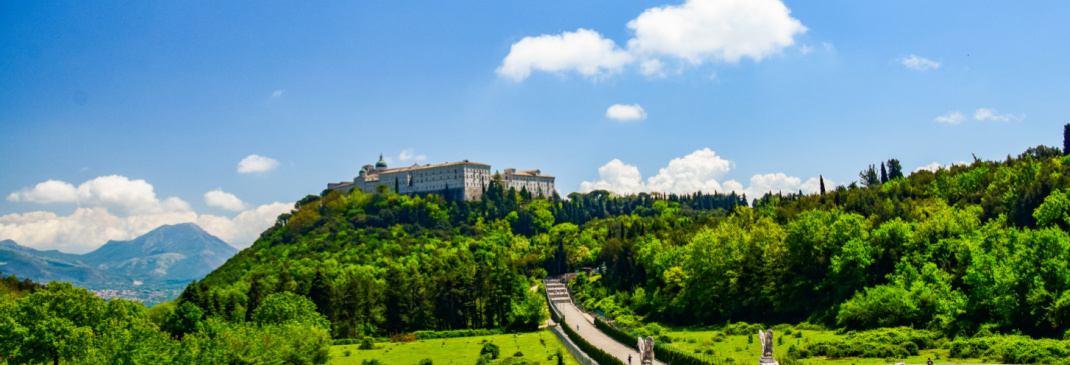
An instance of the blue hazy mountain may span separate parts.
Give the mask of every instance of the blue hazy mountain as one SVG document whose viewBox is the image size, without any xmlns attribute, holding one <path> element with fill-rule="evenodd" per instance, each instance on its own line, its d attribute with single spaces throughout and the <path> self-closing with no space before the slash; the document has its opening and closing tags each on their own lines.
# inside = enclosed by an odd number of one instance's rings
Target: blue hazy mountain
<svg viewBox="0 0 1070 365">
<path fill-rule="evenodd" d="M 126 241 L 110 241 L 96 250 L 82 255 L 62 253 L 54 250 L 42 251 L 22 246 L 10 240 L 0 241 L 0 270 L 6 275 L 14 274 L 21 278 L 29 278 L 39 282 L 64 281 L 92 288 L 105 288 L 130 284 L 136 281 L 148 287 L 179 284 L 202 278 L 237 253 L 236 249 L 192 223 L 161 226 L 135 239 Z"/>
</svg>

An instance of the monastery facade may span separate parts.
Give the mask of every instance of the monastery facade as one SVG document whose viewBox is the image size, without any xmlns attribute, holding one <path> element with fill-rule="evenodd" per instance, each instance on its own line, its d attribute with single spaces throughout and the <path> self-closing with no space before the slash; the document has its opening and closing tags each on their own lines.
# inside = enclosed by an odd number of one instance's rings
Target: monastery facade
<svg viewBox="0 0 1070 365">
<path fill-rule="evenodd" d="M 329 183 L 327 188 L 347 193 L 351 188 L 358 188 L 365 192 L 374 192 L 379 185 L 385 185 L 391 191 L 402 194 L 419 195 L 433 193 L 455 200 L 479 200 L 494 177 L 490 169 L 490 165 L 465 160 L 440 164 L 415 164 L 411 166 L 398 168 L 389 168 L 381 155 L 379 161 L 374 165 L 364 165 L 353 182 Z M 534 197 L 546 197 L 553 195 L 555 177 L 541 174 L 540 170 L 517 171 L 508 167 L 501 175 L 503 185 L 506 190 L 513 188 L 519 191 L 526 188 Z"/>
</svg>

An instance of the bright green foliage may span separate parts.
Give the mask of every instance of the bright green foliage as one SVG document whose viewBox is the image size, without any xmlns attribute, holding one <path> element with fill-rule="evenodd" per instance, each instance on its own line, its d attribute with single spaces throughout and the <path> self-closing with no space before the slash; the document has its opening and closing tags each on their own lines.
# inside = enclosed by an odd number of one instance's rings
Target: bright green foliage
<svg viewBox="0 0 1070 365">
<path fill-rule="evenodd" d="M 330 339 L 323 319 L 318 326 L 295 320 L 286 321 L 282 324 L 252 325 L 224 322 L 217 319 L 202 320 L 200 308 L 189 302 L 182 303 L 177 309 L 163 313 L 166 332 L 159 330 L 142 304 L 118 299 L 105 301 L 67 283 L 52 282 L 46 287 L 13 302 L 0 304 L 0 356 L 9 364 L 61 363 L 72 364 L 166 364 L 275 363 L 326 364 Z"/>
<path fill-rule="evenodd" d="M 103 363 L 117 361 L 128 361 L 138 363 L 166 362 L 171 354 L 171 344 L 166 334 L 159 332 L 146 316 L 142 305 L 118 299 L 108 302 L 99 299 L 83 289 L 75 288 L 67 283 L 52 282 L 47 287 L 12 303 L 0 305 L 0 358 L 6 358 L 9 364 L 40 363 Z"/>
<path fill-rule="evenodd" d="M 330 325 L 326 318 L 317 312 L 315 304 L 308 298 L 289 292 L 280 292 L 268 296 L 265 300 L 255 311 L 252 318 L 254 322 L 264 325 L 276 325 L 295 324 L 316 327 L 328 330 Z"/>
<path fill-rule="evenodd" d="M 725 217 L 684 214 L 673 221 L 622 215 L 579 226 L 571 245 L 564 245 L 571 255 L 601 249 L 593 263 L 611 268 L 602 276 L 580 276 L 571 283 L 582 305 L 608 313 L 619 323 L 638 332 L 651 320 L 683 325 L 724 323 L 728 321 L 789 322 L 808 321 L 855 330 L 907 325 L 952 335 L 972 332 L 987 325 L 1004 332 L 1020 331 L 1033 336 L 1061 338 L 1070 328 L 1070 175 L 1070 162 L 1050 148 L 1038 147 L 1002 162 L 977 161 L 933 172 L 919 171 L 903 178 L 900 164 L 889 161 L 888 181 L 863 188 L 839 187 L 822 195 L 768 194 L 755 200 L 755 208 L 738 207 Z M 635 237 L 614 234 L 616 227 L 632 224 L 638 220 L 643 233 Z M 672 199 L 652 205 L 664 209 Z M 595 237 L 589 244 L 584 236 Z"/>
<path fill-rule="evenodd" d="M 191 302 L 184 302 L 166 316 L 162 329 L 170 333 L 176 338 L 181 339 L 187 334 L 199 331 L 202 327 L 201 320 L 203 316 L 203 311 Z"/>
</svg>

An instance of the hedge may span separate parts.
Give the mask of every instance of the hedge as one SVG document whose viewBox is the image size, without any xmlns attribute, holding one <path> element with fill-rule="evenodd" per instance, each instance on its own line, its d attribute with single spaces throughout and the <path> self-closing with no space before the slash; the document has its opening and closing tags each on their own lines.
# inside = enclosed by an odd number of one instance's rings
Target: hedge
<svg viewBox="0 0 1070 365">
<path fill-rule="evenodd" d="M 699 358 L 682 350 L 655 341 L 655 358 L 663 362 L 682 365 L 715 365 L 718 363 L 708 358 Z M 632 335 L 621 329 L 607 323 L 599 318 L 595 318 L 596 327 L 614 339 L 628 346 L 638 345 L 638 336 Z"/>
<path fill-rule="evenodd" d="M 566 334 L 580 349 L 597 362 L 602 365 L 625 365 L 624 362 L 619 359 L 592 345 L 580 336 L 563 320 L 560 324 Z"/>
<path fill-rule="evenodd" d="M 500 329 L 463 329 L 459 330 L 439 331 L 419 331 L 413 332 L 417 340 L 433 339 L 438 339 L 462 337 L 497 335 L 504 332 Z"/>
</svg>

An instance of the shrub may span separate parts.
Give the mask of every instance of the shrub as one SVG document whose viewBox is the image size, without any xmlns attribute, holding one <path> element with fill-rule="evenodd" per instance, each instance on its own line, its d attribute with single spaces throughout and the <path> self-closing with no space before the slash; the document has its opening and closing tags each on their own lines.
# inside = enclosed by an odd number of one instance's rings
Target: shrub
<svg viewBox="0 0 1070 365">
<path fill-rule="evenodd" d="M 377 359 L 371 359 L 369 360 L 364 360 L 360 363 L 363 365 L 384 365 L 383 362 Z"/>
<path fill-rule="evenodd" d="M 522 352 L 520 351 L 518 351 L 512 355 L 515 357 L 520 357 L 524 356 Z"/>
<path fill-rule="evenodd" d="M 499 329 L 463 329 L 461 330 L 439 331 L 419 331 L 413 332 L 414 337 L 419 340 L 434 339 L 481 336 L 496 335 L 504 333 Z"/>
<path fill-rule="evenodd" d="M 416 336 L 412 333 L 399 333 L 394 335 L 390 337 L 390 342 L 399 343 L 404 343 L 416 341 Z"/>
<path fill-rule="evenodd" d="M 729 335 L 754 335 L 762 329 L 760 324 L 750 324 L 746 322 L 738 322 L 736 323 L 729 323 L 725 325 L 722 329 L 722 331 Z"/>
<path fill-rule="evenodd" d="M 829 340 L 817 341 L 811 344 L 809 348 L 815 356 L 824 356 L 834 358 L 853 357 L 890 358 L 901 358 L 911 355 L 916 355 L 919 350 L 934 348 L 940 335 L 939 333 L 925 330 L 915 330 L 907 328 L 892 328 L 857 332 L 849 332 L 844 338 Z"/>
<path fill-rule="evenodd" d="M 498 359 L 500 356 L 500 348 L 496 345 L 492 343 L 487 343 L 480 349 L 480 355 L 482 356 L 486 355 L 490 355 L 491 359 Z"/>
<path fill-rule="evenodd" d="M 428 358 L 421 360 L 418 363 L 418 365 L 433 365 L 433 363 L 432 359 Z"/>
<path fill-rule="evenodd" d="M 366 350 L 375 349 L 375 343 L 372 337 L 368 336 L 367 336 L 360 340 L 361 341 L 360 345 L 357 349 Z"/>
<path fill-rule="evenodd" d="M 343 355 L 347 357 L 351 355 L 351 350 L 347 349 L 343 351 Z"/>
</svg>

